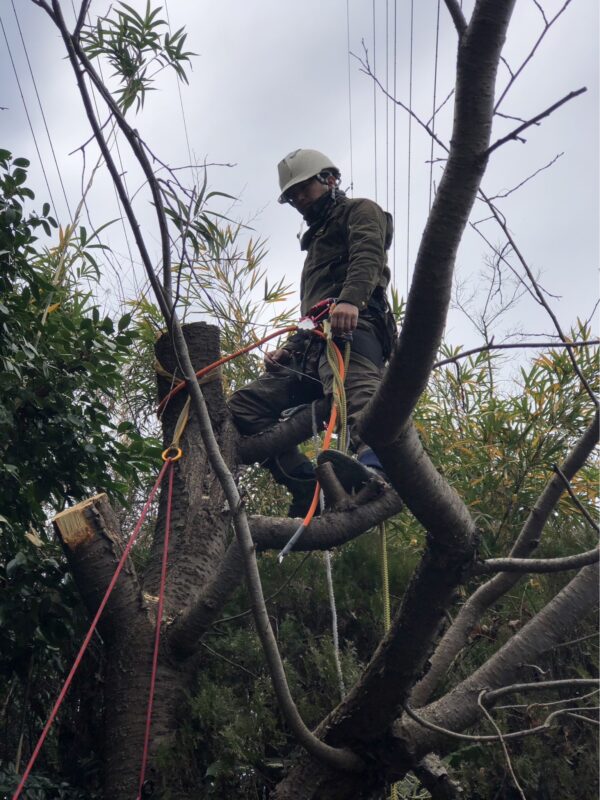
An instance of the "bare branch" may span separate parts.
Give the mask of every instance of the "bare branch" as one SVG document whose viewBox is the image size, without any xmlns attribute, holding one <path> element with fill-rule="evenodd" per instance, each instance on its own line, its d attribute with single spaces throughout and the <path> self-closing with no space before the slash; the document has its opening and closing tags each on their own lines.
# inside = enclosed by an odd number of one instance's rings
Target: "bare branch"
<svg viewBox="0 0 600 800">
<path fill-rule="evenodd" d="M 429 124 L 424 122 L 413 110 L 388 92 L 377 77 L 373 72 L 369 63 L 367 51 L 363 40 L 364 60 L 352 52 L 353 57 L 357 59 L 362 68 L 361 71 L 372 79 L 386 97 L 409 114 L 429 135 L 444 151 L 448 152 L 449 148 L 435 133 L 431 128 Z M 447 99 L 451 96 L 451 92 Z"/>
<path fill-rule="evenodd" d="M 547 109 L 524 123 L 507 135 L 501 138 L 489 147 L 482 157 L 487 158 L 495 150 L 509 141 L 514 140 L 526 141 L 520 138 L 519 134 L 533 125 L 537 125 L 541 120 L 547 117 L 565 103 L 587 91 L 587 87 L 582 88 L 571 92 L 560 100 L 555 103 Z"/>
<path fill-rule="evenodd" d="M 73 36 L 75 40 L 79 40 L 80 35 L 82 29 L 85 22 L 85 18 L 91 4 L 91 0 L 82 0 L 82 2 Z"/>
<path fill-rule="evenodd" d="M 552 466 L 554 471 L 562 480 L 571 498 L 578 509 L 596 532 L 600 534 L 600 527 L 581 503 L 574 492 L 569 481 L 558 465 L 554 464 Z"/>
<path fill-rule="evenodd" d="M 434 721 L 453 732 L 461 731 L 475 723 L 480 715 L 477 699 L 482 689 L 493 690 L 501 688 L 513 682 L 520 673 L 524 664 L 530 662 L 565 639 L 573 629 L 597 604 L 598 565 L 592 565 L 584 568 L 539 612 L 522 628 L 518 635 L 511 638 L 479 668 L 441 698 L 423 709 L 420 717 L 428 721 Z M 424 733 L 411 723 L 401 723 L 397 729 L 398 735 L 405 739 L 416 755 L 436 749 L 443 744 L 443 740 Z M 542 726 L 527 732 L 518 732 L 518 735 L 531 735 L 548 726 L 555 716 L 551 715 Z M 507 734 L 505 738 L 514 738 L 516 734 Z"/>
<path fill-rule="evenodd" d="M 563 342 L 528 342 L 495 344 L 491 343 L 487 345 L 461 352 L 455 356 L 444 359 L 434 363 L 433 368 L 436 369 L 446 365 L 455 363 L 460 360 L 479 353 L 512 349 L 539 349 L 569 347 L 583 347 L 600 345 L 600 340 L 589 340 L 585 341 L 570 342 L 567 344 Z"/>
<path fill-rule="evenodd" d="M 444 0 L 446 6 L 451 16 L 459 36 L 459 39 L 463 35 L 467 27 L 467 23 L 460 4 L 455 0 Z"/>
<path fill-rule="evenodd" d="M 543 19 L 546 26 L 548 26 L 548 21 L 545 13 L 544 10 L 538 1 L 539 0 L 533 0 L 534 3 L 538 9 Z"/>
<path fill-rule="evenodd" d="M 499 211 L 480 188 L 479 193 L 489 207 L 492 214 L 502 229 L 514 252 L 524 269 L 530 281 L 537 300 L 544 308 L 550 317 L 561 339 L 566 347 L 575 372 L 591 399 L 596 409 L 600 407 L 598 400 L 578 364 L 568 338 L 564 333 L 558 319 L 551 308 L 532 273 L 530 268 L 515 241 Z"/>
<path fill-rule="evenodd" d="M 543 171 L 550 168 L 555 162 L 565 154 L 562 152 L 558 154 L 546 164 L 535 171 L 515 186 L 509 190 L 504 191 L 490 197 L 490 200 L 503 199 L 514 193 L 531 180 Z"/>
<path fill-rule="evenodd" d="M 524 793 L 514 771 L 511 759 L 507 749 L 503 735 L 499 727 L 487 709 L 482 705 L 482 698 L 485 693 L 485 689 L 478 695 L 477 702 L 479 707 L 497 733 L 499 737 L 509 771 L 515 786 L 520 795 L 522 800 L 526 800 Z"/>
<path fill-rule="evenodd" d="M 502 697 L 511 694 L 531 691 L 535 692 L 558 688 L 576 688 L 600 685 L 600 679 L 563 679 L 565 680 L 542 681 L 538 681 L 530 683 L 518 683 L 492 690 L 482 692 L 483 702 L 492 704 Z"/>
<path fill-rule="evenodd" d="M 428 126 L 430 126 L 434 119 L 441 110 L 449 100 L 453 96 L 455 91 L 454 86 L 450 91 L 446 97 L 438 106 L 434 111 L 434 112 L 427 122 L 425 124 Z M 434 162 L 440 160 L 442 159 L 434 159 Z"/>
<path fill-rule="evenodd" d="M 497 735 L 476 735 L 464 734 L 444 727 L 436 724 L 416 713 L 411 707 L 405 704 L 404 709 L 409 718 L 427 730 L 462 741 L 479 742 L 498 742 L 502 740 L 510 740 L 523 738 L 529 736 L 538 734 L 548 730 L 555 719 L 564 714 L 569 714 L 575 711 L 582 711 L 580 707 L 560 709 L 551 713 L 542 724 L 533 728 Z M 589 710 L 596 710 L 594 707 Z"/>
<path fill-rule="evenodd" d="M 518 77 L 533 57 L 539 46 L 551 27 L 567 8 L 572 0 L 567 0 L 564 4 L 550 21 L 545 26 L 530 52 L 516 71 L 512 75 L 507 85 L 496 102 L 493 112 L 496 112 L 508 92 Z"/>
<path fill-rule="evenodd" d="M 481 574 L 499 572 L 540 573 L 551 573 L 577 569 L 597 562 L 599 557 L 599 548 L 571 556 L 556 558 L 539 559 L 517 558 L 505 558 L 489 559 L 480 564 L 475 565 L 473 570 L 474 574 Z"/>
<path fill-rule="evenodd" d="M 445 633 L 430 660 L 430 670 L 415 687 L 411 697 L 412 706 L 424 705 L 436 686 L 466 642 L 470 633 L 486 610 L 515 585 L 520 579 L 520 574 L 503 572 L 496 575 L 476 590 L 461 609 L 454 622 Z M 530 555 L 539 543 L 546 522 L 564 491 L 563 484 L 557 475 L 553 475 L 534 505 L 510 553 L 511 558 L 524 558 Z M 571 479 L 585 463 L 592 452 L 598 440 L 599 430 L 599 418 L 597 413 L 592 422 L 572 449 L 563 463 L 562 470 Z"/>
</svg>

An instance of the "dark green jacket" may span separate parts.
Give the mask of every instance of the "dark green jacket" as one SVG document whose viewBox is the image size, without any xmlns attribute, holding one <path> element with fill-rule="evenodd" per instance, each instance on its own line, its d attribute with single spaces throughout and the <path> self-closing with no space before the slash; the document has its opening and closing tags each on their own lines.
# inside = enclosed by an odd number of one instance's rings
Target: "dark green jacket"
<svg viewBox="0 0 600 800">
<path fill-rule="evenodd" d="M 334 201 L 330 202 L 320 220 L 308 229 L 301 240 L 301 248 L 307 252 L 302 274 L 300 287 L 301 309 L 303 315 L 319 301 L 331 297 L 353 304 L 361 311 L 365 310 L 376 287 L 381 287 L 384 293 L 390 279 L 390 272 L 387 263 L 387 252 L 393 237 L 392 217 L 381 209 L 376 203 L 368 199 L 350 199 L 341 194 Z"/>
</svg>

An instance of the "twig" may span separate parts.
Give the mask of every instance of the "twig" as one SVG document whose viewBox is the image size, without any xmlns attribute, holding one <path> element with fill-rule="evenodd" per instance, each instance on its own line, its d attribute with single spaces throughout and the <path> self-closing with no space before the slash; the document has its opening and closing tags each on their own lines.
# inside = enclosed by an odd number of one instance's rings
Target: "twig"
<svg viewBox="0 0 600 800">
<path fill-rule="evenodd" d="M 306 562 L 313 554 L 312 552 L 308 552 L 289 576 L 279 587 L 276 591 L 269 596 L 265 598 L 265 604 L 267 604 L 281 593 L 290 583 Z M 252 608 L 248 608 L 248 609 L 238 614 L 229 617 L 225 617 L 215 621 L 212 625 L 213 627 L 222 624 L 228 623 L 244 617 L 252 613 Z"/>
<path fill-rule="evenodd" d="M 558 475 L 564 484 L 571 498 L 576 506 L 580 511 L 596 532 L 600 533 L 600 527 L 585 508 L 576 496 L 569 481 L 557 464 L 553 464 L 552 467 L 553 471 Z"/>
<path fill-rule="evenodd" d="M 245 672 L 255 679 L 257 679 L 258 675 L 240 664 L 235 662 L 208 646 L 204 641 L 200 641 L 200 645 L 210 653 L 214 656 L 220 659 L 234 667 Z"/>
<path fill-rule="evenodd" d="M 525 709 L 529 712 L 532 709 L 540 707 L 546 708 L 552 706 L 560 705 L 573 702 L 574 700 L 581 701 L 598 694 L 600 689 L 596 689 L 590 692 L 580 695 L 575 698 L 571 697 L 559 700 L 551 701 L 519 704 L 495 705 L 496 710 Z"/>
<path fill-rule="evenodd" d="M 446 365 L 454 363 L 470 356 L 485 352 L 491 351 L 511 349 L 536 349 L 549 348 L 572 347 L 583 347 L 600 345 L 600 340 L 589 340 L 566 343 L 562 342 L 523 342 L 519 343 L 491 344 L 465 351 L 456 355 L 434 363 L 433 368 L 436 369 Z"/>
<path fill-rule="evenodd" d="M 567 102 L 587 91 L 587 86 L 571 92 L 560 100 L 555 103 L 544 111 L 527 121 L 505 136 L 499 139 L 493 144 L 482 154 L 482 158 L 488 158 L 491 153 L 498 148 L 509 141 L 519 139 L 525 141 L 518 136 L 526 129 L 537 124 Z"/>
<path fill-rule="evenodd" d="M 582 642 L 593 638 L 597 639 L 600 635 L 599 631 L 591 634 L 571 640 L 554 645 L 553 649 L 560 647 L 568 646 Z"/>
<path fill-rule="evenodd" d="M 445 105 L 448 101 L 454 94 L 455 91 L 454 86 L 450 91 L 446 97 L 435 110 L 431 117 L 429 119 L 426 124 L 429 126 L 437 115 Z M 436 160 L 437 162 L 444 159 L 434 159 L 434 164 Z"/>
<path fill-rule="evenodd" d="M 505 558 L 489 559 L 474 566 L 473 573 L 478 574 L 501 572 L 546 573 L 551 573 L 576 569 L 598 562 L 600 550 L 596 547 L 592 550 L 566 557 L 541 559 L 515 558 Z"/>
<path fill-rule="evenodd" d="M 600 721 L 596 718 L 597 719 L 592 719 L 584 715 L 571 712 L 568 712 L 568 716 L 579 720 L 589 722 L 597 726 L 600 726 Z"/>
<path fill-rule="evenodd" d="M 460 38 L 464 33 L 467 27 L 467 23 L 463 13 L 462 9 L 457 0 L 444 0 L 446 6 L 453 21 Z"/>
<path fill-rule="evenodd" d="M 501 730 L 487 709 L 483 705 L 481 701 L 485 691 L 485 690 L 479 693 L 477 700 L 478 705 L 492 726 L 496 731 L 499 737 L 501 744 L 504 753 L 508 768 L 514 784 L 522 799 L 523 800 L 527 800 L 524 794 L 521 786 L 516 776 Z"/>
<path fill-rule="evenodd" d="M 360 64 L 362 68 L 361 71 L 368 76 L 372 78 L 383 93 L 387 98 L 400 107 L 410 115 L 429 135 L 445 152 L 449 152 L 449 148 L 435 133 L 428 124 L 424 122 L 414 111 L 387 91 L 376 76 L 372 71 L 369 63 L 367 50 L 363 40 L 363 48 L 365 55 L 364 60 L 355 54 L 351 54 Z"/>
<path fill-rule="evenodd" d="M 561 715 L 579 711 L 583 709 L 577 708 L 572 708 L 560 709 L 550 714 L 542 724 L 532 728 L 504 734 L 500 736 L 494 735 L 474 735 L 464 734 L 442 727 L 431 722 L 416 714 L 414 710 L 405 703 L 403 707 L 409 717 L 423 727 L 434 732 L 444 734 L 463 741 L 482 742 L 496 742 L 501 740 L 509 740 L 526 737 L 547 731 L 551 726 L 554 719 Z M 595 707 L 584 710 L 597 710 Z"/>
<path fill-rule="evenodd" d="M 533 291 L 540 305 L 542 305 L 552 320 L 556 330 L 567 349 L 571 362 L 576 373 L 591 399 L 596 409 L 600 406 L 598 400 L 576 361 L 572 348 L 556 316 L 550 307 L 530 269 L 526 261 L 509 230 L 506 222 L 502 217 L 499 211 L 494 205 L 484 192 L 480 188 L 479 193 L 488 206 L 496 220 L 502 229 L 514 252 L 524 269 L 531 283 Z M 508 263 L 504 257 L 503 262 Z"/>
<path fill-rule="evenodd" d="M 558 159 L 564 155 L 562 151 L 553 158 L 553 159 L 543 166 L 538 169 L 511 189 L 490 197 L 490 200 L 500 199 L 504 199 L 519 189 L 539 174 L 552 166 Z M 483 223 L 484 220 L 478 221 Z M 473 224 L 479 224 L 478 222 Z"/>
<path fill-rule="evenodd" d="M 515 71 L 504 90 L 503 90 L 495 104 L 494 112 L 496 112 L 504 98 L 520 74 L 533 57 L 537 49 L 550 28 L 562 14 L 570 3 L 572 0 L 567 0 L 564 4 L 550 21 L 544 28 L 527 57 L 523 61 L 519 68 Z"/>
</svg>

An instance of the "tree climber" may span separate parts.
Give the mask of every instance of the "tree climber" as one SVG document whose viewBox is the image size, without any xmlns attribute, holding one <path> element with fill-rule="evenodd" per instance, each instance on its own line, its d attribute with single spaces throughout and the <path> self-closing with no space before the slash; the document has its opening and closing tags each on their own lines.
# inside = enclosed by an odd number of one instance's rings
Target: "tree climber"
<svg viewBox="0 0 600 800">
<path fill-rule="evenodd" d="M 357 431 L 358 416 L 379 385 L 385 363 L 390 355 L 396 333 L 395 322 L 386 298 L 386 288 L 390 279 L 386 256 L 393 237 L 393 218 L 370 199 L 349 199 L 339 187 L 341 172 L 328 157 L 316 150 L 300 149 L 290 153 L 278 165 L 280 193 L 279 203 L 288 203 L 302 215 L 309 227 L 301 238 L 301 248 L 306 254 L 300 285 L 301 315 L 305 315 L 320 302 L 328 298 L 336 298 L 328 316 L 334 337 L 351 337 L 351 351 L 345 386 L 351 448 L 362 465 L 378 470 L 383 469 L 375 453 L 361 441 Z M 256 434 L 275 424 L 286 410 L 332 394 L 333 378 L 326 356 L 324 340 L 304 331 L 293 333 L 283 346 L 264 355 L 266 373 L 233 394 L 229 404 L 236 426 L 245 435 Z M 293 499 L 288 514 L 303 517 L 311 501 L 315 485 L 314 469 L 310 460 L 294 447 L 265 462 L 277 482 L 289 488 Z"/>
</svg>

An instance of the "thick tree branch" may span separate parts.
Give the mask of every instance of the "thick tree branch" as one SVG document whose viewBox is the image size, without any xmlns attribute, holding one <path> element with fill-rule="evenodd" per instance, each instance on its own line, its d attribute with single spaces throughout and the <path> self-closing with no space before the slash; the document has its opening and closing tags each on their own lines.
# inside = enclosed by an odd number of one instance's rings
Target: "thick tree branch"
<svg viewBox="0 0 600 800">
<path fill-rule="evenodd" d="M 446 6 L 455 25 L 459 38 L 465 33 L 467 26 L 467 22 L 464 16 L 461 6 L 456 0 L 444 0 Z"/>
<path fill-rule="evenodd" d="M 531 620 L 499 650 L 476 671 L 440 699 L 418 712 L 421 720 L 444 728 L 444 734 L 424 729 L 422 725 L 412 720 L 402 719 L 395 727 L 395 734 L 404 740 L 402 748 L 408 747 L 415 756 L 432 751 L 443 752 L 448 749 L 447 731 L 458 733 L 476 722 L 482 713 L 476 701 L 481 692 L 504 688 L 518 675 L 523 664 L 532 662 L 541 654 L 567 638 L 573 629 L 597 604 L 598 565 L 593 565 L 583 569 Z M 504 738 L 510 738 L 512 734 L 503 734 Z"/>
<path fill-rule="evenodd" d="M 576 97 L 587 91 L 586 87 L 571 92 L 548 108 L 524 123 L 505 136 L 499 139 L 489 147 L 485 154 L 488 157 L 495 150 L 511 140 L 520 140 L 520 134 L 528 128 L 539 123 L 543 119 L 547 117 L 560 107 Z"/>
<path fill-rule="evenodd" d="M 425 704 L 439 681 L 446 673 L 455 657 L 466 643 L 473 628 L 487 609 L 515 585 L 522 576 L 518 573 L 500 573 L 477 589 L 465 604 L 439 643 L 430 661 L 430 668 L 423 679 L 416 685 L 411 696 L 411 706 L 417 707 Z M 510 553 L 511 558 L 526 558 L 539 544 L 543 529 L 564 490 L 564 485 L 558 476 L 554 475 L 549 481 L 533 507 Z M 561 470 L 570 480 L 581 469 L 592 452 L 598 440 L 599 430 L 598 414 L 567 456 Z"/>
<path fill-rule="evenodd" d="M 474 574 L 480 574 L 500 572 L 537 573 L 552 573 L 580 568 L 597 562 L 600 551 L 596 548 L 589 551 L 566 557 L 540 559 L 518 558 L 506 558 L 490 559 L 475 565 L 473 570 Z"/>
<path fill-rule="evenodd" d="M 239 461 L 243 464 L 250 464 L 256 462 L 263 462 L 277 453 L 282 452 L 288 448 L 307 440 L 313 433 L 313 415 L 319 425 L 328 418 L 330 410 L 330 399 L 322 398 L 313 404 L 305 406 L 281 422 L 254 436 L 240 436 L 237 451 Z"/>
<path fill-rule="evenodd" d="M 73 36 L 75 40 L 79 40 L 82 28 L 85 23 L 85 18 L 89 9 L 92 0 L 82 0 L 82 1 L 77 21 Z"/>
</svg>

